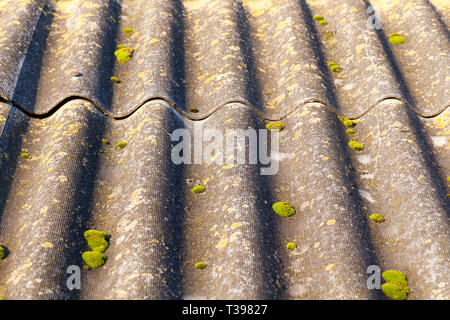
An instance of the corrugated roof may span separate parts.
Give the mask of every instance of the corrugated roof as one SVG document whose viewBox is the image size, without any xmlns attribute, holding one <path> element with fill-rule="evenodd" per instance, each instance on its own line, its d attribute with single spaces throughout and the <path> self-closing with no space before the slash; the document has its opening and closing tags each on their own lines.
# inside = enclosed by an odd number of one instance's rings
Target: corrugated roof
<svg viewBox="0 0 450 320">
<path fill-rule="evenodd" d="M 9 253 L 0 266 L 0 296 L 9 299 L 274 299 L 382 299 L 381 291 L 367 289 L 367 266 L 378 265 L 383 270 L 402 270 L 408 277 L 411 299 L 450 299 L 449 252 L 449 202 L 450 150 L 449 133 L 450 69 L 448 24 L 450 11 L 447 1 L 370 1 L 284 1 L 237 0 L 205 1 L 158 0 L 88 1 L 4 0 L 0 2 L 0 132 L 0 243 Z M 185 127 L 193 136 L 197 126 L 217 130 L 260 129 L 271 120 L 282 120 L 286 127 L 280 134 L 279 172 L 272 176 L 260 175 L 261 164 L 175 164 L 171 159 L 173 130 Z M 88 250 L 82 233 L 90 228 L 107 231 L 112 235 L 104 267 L 82 272 L 82 290 L 69 290 L 66 285 L 68 265 L 82 265 L 81 252 Z M 285 220 L 272 212 L 273 202 L 288 201 L 298 213 Z M 114 56 L 119 44 L 134 49 L 131 60 L 121 65 Z M 338 115 L 356 120 L 355 135 L 347 135 Z M 407 41 L 399 46 L 388 42 L 391 33 L 400 33 Z M 364 145 L 364 150 L 356 153 L 346 145 L 352 139 Z M 386 221 L 376 225 L 368 217 L 375 212 L 383 215 Z M 373 4 L 382 29 L 371 28 Z M 190 190 L 197 184 L 206 185 L 206 192 L 194 195 Z M 330 72 L 329 61 L 340 65 L 341 72 Z M 208 264 L 201 272 L 192 267 L 201 260 Z M 320 13 L 329 24 L 320 24 L 312 18 Z M 286 242 L 296 242 L 296 250 L 286 250 Z M 119 141 L 128 142 L 124 149 L 114 150 Z M 114 75 L 121 83 L 110 81 Z"/>
</svg>

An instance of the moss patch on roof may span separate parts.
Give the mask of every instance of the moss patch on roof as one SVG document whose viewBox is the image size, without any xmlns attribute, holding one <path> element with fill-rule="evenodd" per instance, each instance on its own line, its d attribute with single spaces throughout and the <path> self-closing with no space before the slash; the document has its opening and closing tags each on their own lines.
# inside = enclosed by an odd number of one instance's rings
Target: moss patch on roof
<svg viewBox="0 0 450 320">
<path fill-rule="evenodd" d="M 110 239 L 110 235 L 108 233 L 100 231 L 94 230 L 89 230 L 84 233 L 84 236 L 88 243 L 88 246 L 94 251 L 102 252 L 103 253 L 109 246 L 108 240 Z"/>
<path fill-rule="evenodd" d="M 203 262 L 200 262 L 196 263 L 194 267 L 199 270 L 205 269 L 207 265 L 207 264 Z"/>
<path fill-rule="evenodd" d="M 93 269 L 103 266 L 106 262 L 107 258 L 103 253 L 96 251 L 89 251 L 83 253 L 82 256 L 83 261 L 85 262 L 87 266 Z"/>
<path fill-rule="evenodd" d="M 385 221 L 384 217 L 381 215 L 376 213 L 369 216 L 370 220 L 371 220 L 376 223 L 381 223 Z"/>
<path fill-rule="evenodd" d="M 387 282 L 381 286 L 383 293 L 389 298 L 395 300 L 406 300 L 410 291 L 408 286 L 407 279 L 405 274 L 399 271 L 395 270 L 389 270 L 382 273 L 382 278 Z"/>
<path fill-rule="evenodd" d="M 289 242 L 289 244 L 288 242 L 286 246 L 287 248 L 287 249 L 292 251 L 297 248 L 297 245 L 295 243 L 291 242 Z"/>
<path fill-rule="evenodd" d="M 292 216 L 296 213 L 295 209 L 288 203 L 286 202 L 278 202 L 272 205 L 272 207 L 273 211 L 279 215 L 279 216 L 287 218 Z"/>
<path fill-rule="evenodd" d="M 200 185 L 196 186 L 191 190 L 193 194 L 194 193 L 202 193 L 207 189 L 203 186 Z"/>
<path fill-rule="evenodd" d="M 124 148 L 127 146 L 127 142 L 121 141 L 122 142 L 118 142 L 115 146 L 115 148 L 116 150 Z"/>
<path fill-rule="evenodd" d="M 271 122 L 265 125 L 267 130 L 282 131 L 285 127 L 285 125 L 281 122 L 277 121 L 275 122 Z"/>
<path fill-rule="evenodd" d="M 115 56 L 116 56 L 119 63 L 124 64 L 131 60 L 132 57 L 134 53 L 135 49 L 131 47 L 122 47 L 115 51 Z"/>
<path fill-rule="evenodd" d="M 406 38 L 397 33 L 392 33 L 389 38 L 389 42 L 395 45 L 402 44 L 406 42 Z"/>
<path fill-rule="evenodd" d="M 364 150 L 364 146 L 362 144 L 355 141 L 350 141 L 348 144 L 350 148 L 351 148 L 355 151 L 360 151 Z"/>
<path fill-rule="evenodd" d="M 129 27 L 125 27 L 127 28 L 122 29 L 122 32 L 126 34 L 130 34 L 133 33 L 133 29 Z"/>
<path fill-rule="evenodd" d="M 342 71 L 342 68 L 337 64 L 333 62 L 328 62 L 328 66 L 329 66 L 331 71 L 334 72 L 338 72 Z"/>
<path fill-rule="evenodd" d="M 84 237 L 87 241 L 89 247 L 94 251 L 87 251 L 82 254 L 82 258 L 88 267 L 93 269 L 101 266 L 105 264 L 107 257 L 103 253 L 109 246 L 108 242 L 111 236 L 107 232 L 95 230 L 89 230 L 84 233 Z"/>
<path fill-rule="evenodd" d="M 6 254 L 4 249 L 1 245 L 0 248 L 0 260 L 3 260 L 6 256 Z"/>
<path fill-rule="evenodd" d="M 324 20 L 324 17 L 322 15 L 318 14 L 316 15 L 314 15 L 313 18 L 314 20 L 319 21 Z"/>
</svg>

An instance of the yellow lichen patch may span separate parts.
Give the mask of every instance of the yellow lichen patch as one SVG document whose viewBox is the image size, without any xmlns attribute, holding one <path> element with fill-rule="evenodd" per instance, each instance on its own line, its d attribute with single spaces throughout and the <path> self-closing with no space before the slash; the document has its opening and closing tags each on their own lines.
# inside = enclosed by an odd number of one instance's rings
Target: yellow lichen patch
<svg viewBox="0 0 450 320">
<path fill-rule="evenodd" d="M 332 220 L 328 220 L 327 223 L 328 226 L 334 225 L 336 222 L 336 220 L 334 219 L 330 219 Z"/>
<path fill-rule="evenodd" d="M 316 249 L 320 246 L 320 242 L 316 242 L 314 245 L 314 249 L 315 247 Z"/>
<path fill-rule="evenodd" d="M 334 268 L 335 264 L 330 264 L 328 265 L 327 265 L 325 269 L 326 271 L 330 271 Z"/>
<path fill-rule="evenodd" d="M 155 38 L 151 39 L 150 42 L 151 44 L 155 43 L 159 41 L 159 39 Z"/>
<path fill-rule="evenodd" d="M 216 245 L 216 248 L 220 249 L 224 249 L 227 246 L 229 239 L 228 237 L 226 237 L 222 238 Z"/>
<path fill-rule="evenodd" d="M 226 165 L 222 168 L 227 170 L 233 168 L 234 166 L 234 164 L 230 164 Z"/>
<path fill-rule="evenodd" d="M 286 21 L 282 21 L 277 25 L 276 29 L 279 30 L 281 30 L 285 28 L 286 26 Z"/>
<path fill-rule="evenodd" d="M 233 223 L 230 228 L 233 229 L 237 228 L 242 226 L 242 222 L 236 222 L 238 223 Z"/>
<path fill-rule="evenodd" d="M 204 81 L 206 82 L 204 83 L 208 83 L 216 79 L 218 75 L 219 74 L 215 74 Z"/>
<path fill-rule="evenodd" d="M 54 245 L 52 243 L 46 242 L 45 244 L 44 242 L 41 246 L 44 248 L 53 248 Z"/>
</svg>

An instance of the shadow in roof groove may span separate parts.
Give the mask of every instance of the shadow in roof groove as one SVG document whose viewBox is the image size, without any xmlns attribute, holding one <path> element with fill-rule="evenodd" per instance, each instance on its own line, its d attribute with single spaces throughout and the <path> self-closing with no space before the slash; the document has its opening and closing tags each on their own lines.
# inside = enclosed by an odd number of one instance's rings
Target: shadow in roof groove
<svg viewBox="0 0 450 320">
<path fill-rule="evenodd" d="M 177 98 L 176 104 L 180 107 L 186 105 L 186 89 L 185 76 L 186 64 L 185 39 L 186 25 L 182 0 L 170 0 L 172 4 L 173 8 L 172 16 L 170 20 L 170 29 L 172 42 L 171 47 L 173 53 L 170 58 L 169 63 L 170 63 L 169 68 L 173 80 L 170 83 L 169 96 Z"/>
<path fill-rule="evenodd" d="M 429 0 L 425 0 L 425 2 L 433 12 L 439 22 L 443 32 L 446 33 L 449 38 L 450 38 L 450 35 L 449 26 L 447 26 L 445 22 L 444 22 L 441 14 L 436 8 Z"/>
<path fill-rule="evenodd" d="M 13 104 L 20 97 L 21 100 L 26 99 L 29 106 L 35 106 L 40 78 L 41 70 L 45 62 L 43 60 L 45 52 L 47 48 L 47 40 L 49 36 L 50 28 L 54 19 L 55 9 L 47 4 L 44 8 L 37 24 L 36 28 L 29 46 L 17 80 L 16 85 L 12 99 Z M 29 111 L 34 112 L 34 109 Z"/>
<path fill-rule="evenodd" d="M 401 90 L 406 100 L 406 111 L 411 127 L 412 128 L 421 148 L 422 153 L 421 154 L 426 164 L 426 167 L 431 177 L 433 177 L 433 184 L 435 185 L 436 189 L 441 191 L 438 197 L 443 209 L 446 211 L 448 216 L 450 216 L 450 207 L 445 192 L 445 186 L 442 181 L 444 181 L 440 178 L 443 174 L 438 173 L 437 162 L 434 156 L 428 140 L 419 119 L 419 115 L 415 112 L 412 111 L 416 109 L 416 105 L 412 94 L 405 80 L 394 55 L 386 39 L 387 39 L 382 29 L 375 29 L 379 40 L 382 44 L 384 50 L 389 60 Z M 367 0 L 363 0 L 366 6 L 370 6 L 370 4 Z M 412 109 L 408 107 L 410 106 L 414 107 Z M 447 109 L 443 108 L 442 112 Z M 448 30 L 445 31 L 448 35 Z"/>
<path fill-rule="evenodd" d="M 261 294 L 264 299 L 281 299 L 284 286 L 283 269 L 281 262 L 281 257 L 278 250 L 279 246 L 277 245 L 280 241 L 276 235 L 276 220 L 273 214 L 271 205 L 275 202 L 272 193 L 274 186 L 272 179 L 273 177 L 269 175 L 261 175 L 260 171 L 262 167 L 260 160 L 258 166 L 254 167 L 255 185 L 261 189 L 255 206 L 260 214 L 260 232 L 263 239 L 263 244 L 259 248 L 259 256 L 263 261 L 264 270 L 261 270 L 262 274 L 262 282 L 267 286 Z M 256 106 L 256 111 L 263 111 L 262 87 L 257 72 L 256 60 L 253 51 L 254 47 L 250 33 L 250 26 L 246 10 L 243 6 L 241 0 L 236 3 L 236 16 L 237 26 L 240 38 L 240 48 L 244 62 L 248 70 L 245 90 L 246 94 L 246 98 L 252 106 Z M 264 128 L 264 121 L 256 113 L 249 111 L 252 115 L 251 123 L 246 123 L 243 129 L 249 127 L 256 128 Z M 270 134 L 268 137 L 268 150 L 270 154 Z"/>
<path fill-rule="evenodd" d="M 330 107 L 334 109 L 337 114 L 340 111 L 335 92 L 335 87 L 332 81 L 333 77 L 331 76 L 330 71 L 323 50 L 315 23 L 314 24 L 313 16 L 309 7 L 305 0 L 298 0 L 303 14 L 303 18 L 306 22 L 309 30 L 310 40 L 311 46 L 314 52 L 317 59 L 317 65 L 321 73 L 322 77 L 322 82 L 326 89 L 327 98 L 330 104 Z"/>
<path fill-rule="evenodd" d="M 23 136 L 27 133 L 31 119 L 16 108 L 12 107 L 7 118 L 0 140 L 0 150 L 1 154 L 0 161 L 0 171 L 3 173 L 0 179 L 0 237 L 6 243 L 6 235 L 2 234 L 3 218 L 4 209 L 7 204 L 11 188 L 16 170 L 19 163 L 22 151 Z"/>
<path fill-rule="evenodd" d="M 373 244 L 375 240 L 374 236 L 371 231 L 369 225 L 371 221 L 364 210 L 364 201 L 360 194 L 358 180 L 359 174 L 356 172 L 355 167 L 349 155 L 349 148 L 347 142 L 345 130 L 342 129 L 342 124 L 335 114 L 328 112 L 326 113 L 334 123 L 333 130 L 336 134 L 336 139 L 338 144 L 338 148 L 342 151 L 343 160 L 340 164 L 342 171 L 347 171 L 347 181 L 345 181 L 351 190 L 349 195 L 354 205 L 355 215 L 355 219 L 357 219 L 360 227 L 360 232 L 361 236 L 360 243 L 363 249 L 362 253 L 365 264 L 365 271 L 369 266 L 374 265 L 379 266 L 380 264 L 377 251 Z M 380 290 L 371 290 L 370 298 L 378 300 L 385 298 Z"/>
<path fill-rule="evenodd" d="M 109 150 L 99 157 L 104 159 L 99 180 L 95 188 L 95 205 L 92 212 L 96 227 L 111 233 L 110 248 L 104 253 L 109 257 L 105 267 L 89 272 L 80 297 L 86 299 L 180 299 L 182 290 L 181 283 L 181 252 L 183 241 L 182 223 L 184 215 L 182 180 L 184 173 L 183 165 L 176 166 L 171 160 L 171 145 L 169 132 L 182 127 L 182 121 L 175 116 L 171 108 L 163 106 L 164 102 L 153 102 L 145 105 L 135 114 L 121 122 L 111 122 L 106 136 L 111 142 L 125 139 L 128 145 L 122 150 Z M 128 136 L 125 132 L 140 128 L 135 134 Z M 156 144 L 152 144 L 152 139 L 144 139 L 151 136 L 155 138 Z M 111 193 L 114 197 L 108 198 Z"/>
<path fill-rule="evenodd" d="M 68 266 L 73 265 L 84 266 L 81 256 L 82 251 L 90 251 L 83 236 L 87 229 L 97 229 L 95 216 L 92 216 L 93 201 L 95 200 L 93 196 L 101 165 L 99 154 L 102 148 L 101 140 L 108 126 L 108 118 L 102 116 L 95 110 L 88 113 L 86 120 L 83 143 L 89 146 L 87 151 L 79 152 L 74 160 L 70 165 L 75 171 L 74 179 L 74 190 L 67 190 L 68 194 L 72 194 L 66 210 L 72 213 L 57 229 L 57 238 L 63 239 L 70 244 L 59 257 L 62 261 L 53 264 L 53 274 L 59 278 L 54 282 L 60 284 L 61 291 L 57 297 L 51 298 L 66 299 L 81 299 L 81 290 L 69 290 L 65 282 L 69 276 L 66 272 Z M 114 61 L 115 41 L 118 31 L 118 23 L 121 12 L 121 7 L 119 1 L 110 1 L 107 12 L 109 18 L 108 23 L 102 25 L 102 36 L 100 44 L 101 50 L 101 59 L 97 70 L 98 80 L 95 84 L 95 90 L 102 98 L 106 104 L 112 104 L 113 91 L 112 82 L 110 78 L 114 69 Z M 87 273 L 82 274 L 82 283 L 91 276 L 96 277 L 97 272 Z"/>
<path fill-rule="evenodd" d="M 277 194 L 278 200 L 292 202 L 298 213 L 289 220 L 281 220 L 278 230 L 284 240 L 284 246 L 289 241 L 294 241 L 298 247 L 292 253 L 283 248 L 283 263 L 287 270 L 288 290 L 284 292 L 285 297 L 291 299 L 380 299 L 380 293 L 376 290 L 368 290 L 366 286 L 367 275 L 366 270 L 369 265 L 378 265 L 378 259 L 372 244 L 373 237 L 370 231 L 367 218 L 363 209 L 364 203 L 357 189 L 356 179 L 357 175 L 353 167 L 343 133 L 342 125 L 334 113 L 321 104 L 307 104 L 304 112 L 309 112 L 307 116 L 302 116 L 300 111 L 284 119 L 287 128 L 281 133 L 286 135 L 281 139 L 281 152 L 287 154 L 289 161 L 280 162 L 280 173 L 276 178 Z M 292 139 L 292 134 L 286 134 L 288 129 L 301 133 L 301 139 Z M 321 119 L 316 122 L 309 122 L 308 119 Z M 340 285 L 335 285 L 338 277 Z M 320 282 L 321 289 L 315 284 Z M 334 219 L 333 224 L 327 224 Z"/>
<path fill-rule="evenodd" d="M 98 76 L 97 81 L 95 84 L 95 95 L 101 97 L 101 101 L 107 106 L 111 106 L 113 102 L 113 97 L 114 83 L 110 80 L 114 73 L 116 63 L 118 63 L 114 54 L 117 49 L 115 40 L 120 31 L 118 31 L 121 12 L 121 4 L 118 0 L 109 1 L 108 12 L 104 15 L 108 17 L 108 23 L 104 24 L 103 26 L 101 42 L 99 45 L 101 48 L 101 52 L 97 72 Z"/>
<path fill-rule="evenodd" d="M 260 79 L 258 78 L 257 67 L 257 63 L 253 52 L 254 46 L 250 32 L 250 26 L 246 10 L 244 8 L 240 0 L 236 5 L 237 13 L 235 11 L 237 27 L 240 38 L 240 50 L 245 64 L 247 68 L 247 75 L 245 83 L 246 98 L 252 107 L 253 105 L 257 110 L 263 112 L 263 103 Z"/>
<path fill-rule="evenodd" d="M 113 193 L 120 189 L 125 198 L 114 200 L 114 202 L 93 210 L 93 215 L 98 224 L 112 235 L 110 248 L 105 253 L 109 259 L 106 267 L 94 271 L 86 277 L 86 286 L 82 288 L 81 297 L 92 299 L 181 299 L 183 290 L 182 285 L 182 266 L 184 203 L 183 179 L 185 169 L 183 165 L 175 165 L 171 160 L 171 147 L 170 134 L 176 129 L 184 128 L 184 124 L 169 105 L 163 99 L 154 99 L 145 103 L 128 117 L 119 122 L 110 121 L 109 132 L 117 142 L 125 138 L 130 129 L 143 125 L 142 130 L 130 137 L 122 159 L 125 167 L 118 169 L 116 162 L 101 169 L 102 181 L 107 181 L 108 186 L 98 185 L 95 196 L 99 203 L 109 203 L 103 198 L 104 187 Z M 184 104 L 186 91 L 184 80 L 185 64 L 184 41 L 184 19 L 181 1 L 172 0 L 173 9 L 170 21 L 171 54 L 169 59 L 170 81 L 169 85 L 170 96 L 177 98 L 179 103 Z M 128 200 L 130 195 L 145 199 L 145 204 Z M 150 140 L 144 138 L 149 136 L 156 136 L 157 146 L 152 145 Z M 152 123 L 148 123 L 147 119 L 152 119 Z"/>
<path fill-rule="evenodd" d="M 73 179 L 75 188 L 72 190 L 64 190 L 60 192 L 72 194 L 72 198 L 68 201 L 66 210 L 61 211 L 61 214 L 68 214 L 67 221 L 63 221 L 56 229 L 55 239 L 63 239 L 66 243 L 70 244 L 63 252 L 58 254 L 62 261 L 54 263 L 52 273 L 58 275 L 58 280 L 53 283 L 59 283 L 61 291 L 57 297 L 50 297 L 54 299 L 75 299 L 80 298 L 80 290 L 69 290 L 65 284 L 69 275 L 66 272 L 69 265 L 76 265 L 82 267 L 84 263 L 81 258 L 81 252 L 90 250 L 87 246 L 83 234 L 88 229 L 96 229 L 95 225 L 92 221 L 93 192 L 101 163 L 98 155 L 102 146 L 101 139 L 107 125 L 107 119 L 103 117 L 93 116 L 91 113 L 86 120 L 86 129 L 83 133 L 85 138 L 83 142 L 92 147 L 85 153 L 80 151 L 71 164 L 75 172 Z"/>
<path fill-rule="evenodd" d="M 0 140 L 0 149 L 3 154 L 0 159 L 0 163 L 1 171 L 6 173 L 1 180 L 0 197 L 0 224 L 1 226 L 2 215 L 10 190 L 13 178 L 21 153 L 21 147 L 24 140 L 18 139 L 27 133 L 31 118 L 27 116 L 16 107 L 12 106 L 1 135 Z M 43 54 L 46 48 L 45 44 L 49 33 L 49 29 L 53 19 L 53 12 L 47 3 L 37 23 L 34 33 L 19 74 L 12 100 L 14 101 L 14 97 L 22 93 L 26 86 L 27 96 L 32 104 L 36 101 L 37 88 L 42 61 Z M 8 151 L 7 159 L 4 154 Z"/>
<path fill-rule="evenodd" d="M 439 200 L 441 206 L 446 213 L 448 218 L 450 218 L 450 203 L 446 194 L 445 175 L 442 171 L 441 173 L 439 169 L 438 163 L 430 146 L 431 141 L 428 139 L 423 126 L 420 121 L 417 115 L 408 108 L 404 108 L 407 115 L 408 119 L 417 141 L 420 147 L 421 153 L 426 166 L 428 172 L 432 178 L 432 183 L 437 191 L 437 195 L 436 196 Z"/>
<path fill-rule="evenodd" d="M 68 183 L 62 185 L 58 190 L 57 195 L 50 191 L 42 198 L 33 200 L 36 207 L 48 204 L 50 208 L 45 216 L 30 218 L 37 220 L 44 220 L 47 228 L 43 230 L 38 227 L 28 229 L 28 236 L 51 242 L 58 249 L 41 252 L 40 260 L 36 260 L 37 251 L 44 250 L 39 247 L 25 248 L 20 245 L 15 247 L 16 252 L 12 252 L 11 264 L 19 263 L 24 259 L 32 259 L 34 277 L 45 280 L 22 290 L 10 290 L 8 295 L 15 298 L 52 299 L 75 299 L 80 297 L 78 290 L 69 290 L 66 284 L 68 275 L 66 271 L 68 266 L 73 265 L 83 266 L 81 253 L 86 250 L 86 246 L 83 234 L 91 221 L 92 196 L 100 165 L 98 154 L 102 145 L 101 141 L 108 119 L 99 115 L 98 110 L 88 110 L 82 106 L 77 106 L 71 118 L 65 121 L 73 121 L 78 118 L 83 128 L 79 134 L 80 141 L 73 141 L 69 136 L 64 140 L 71 155 L 60 163 L 61 169 L 69 179 Z M 52 15 L 43 14 L 27 56 L 18 83 L 19 93 L 23 99 L 24 95 L 34 102 L 31 92 L 36 91 L 39 81 L 38 77 Z M 101 47 L 104 52 L 103 56 L 109 57 L 113 52 L 115 43 L 109 39 L 114 37 L 117 30 L 116 24 L 104 32 Z M 100 81 L 94 84 L 97 90 L 104 85 L 106 74 L 101 71 L 112 63 L 112 59 L 105 59 L 100 63 L 99 76 Z M 120 17 L 120 11 L 114 0 L 109 8 L 111 16 Z M 60 207 L 51 207 L 52 201 L 58 198 L 62 198 Z M 103 94 L 107 101 L 112 101 L 112 90 Z M 54 114 L 53 119 L 60 117 L 67 115 Z M 33 209 L 29 214 L 32 216 L 38 213 Z M 8 275 L 12 278 L 15 271 L 11 270 Z M 51 188 L 52 182 L 43 187 Z M 50 139 L 43 139 L 45 143 L 50 143 Z M 73 104 L 73 102 L 67 101 L 67 105 Z M 30 85 L 28 81 L 33 81 Z"/>
<path fill-rule="evenodd" d="M 395 56 L 392 51 L 388 43 L 388 39 L 384 33 L 382 28 L 378 29 L 374 29 L 378 37 L 378 40 L 382 45 L 384 52 L 386 55 L 398 83 L 401 91 L 404 96 L 407 103 L 408 104 L 416 109 L 416 105 L 413 96 L 410 91 L 405 80 L 396 60 Z M 366 7 L 370 7 L 370 3 L 367 0 L 363 0 Z"/>
<path fill-rule="evenodd" d="M 336 135 L 336 139 L 338 146 L 342 153 L 343 161 L 339 162 L 343 172 L 348 172 L 345 176 L 346 180 L 344 181 L 350 190 L 349 196 L 354 206 L 354 218 L 356 219 L 360 229 L 359 229 L 361 236 L 360 242 L 363 259 L 365 263 L 364 268 L 366 271 L 369 266 L 374 265 L 378 266 L 380 265 L 377 252 L 373 244 L 374 237 L 370 229 L 369 224 L 371 221 L 364 210 L 364 201 L 358 189 L 358 175 L 349 154 L 350 150 L 347 143 L 346 134 L 341 122 L 332 112 L 327 112 L 327 117 L 329 117 L 329 121 L 333 123 L 333 130 Z M 384 298 L 384 296 L 380 290 L 371 290 L 370 294 L 370 298 L 379 300 Z"/>
</svg>

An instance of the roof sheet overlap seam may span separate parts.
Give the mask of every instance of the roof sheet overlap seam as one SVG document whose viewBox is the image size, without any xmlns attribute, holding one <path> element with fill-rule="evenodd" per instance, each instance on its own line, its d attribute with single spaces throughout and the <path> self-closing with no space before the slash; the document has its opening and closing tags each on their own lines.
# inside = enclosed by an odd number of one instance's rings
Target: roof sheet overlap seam
<svg viewBox="0 0 450 320">
<path fill-rule="evenodd" d="M 239 103 L 250 109 L 262 119 L 268 121 L 281 121 L 293 113 L 298 109 L 309 103 L 319 103 L 324 105 L 332 112 L 339 116 L 345 116 L 337 111 L 337 109 L 324 100 L 314 98 L 305 100 L 296 106 L 291 108 L 285 113 L 278 117 L 271 117 L 267 116 L 247 101 L 238 99 L 226 101 L 206 114 L 197 117 L 189 114 L 184 111 L 172 101 L 164 97 L 156 96 L 146 100 L 137 107 L 131 111 L 122 115 L 114 115 L 107 111 L 96 102 L 85 96 L 69 96 L 61 101 L 48 112 L 44 114 L 35 114 L 31 113 L 25 108 L 12 101 L 0 97 L 0 101 L 15 107 L 31 118 L 47 118 L 53 114 L 65 104 L 71 101 L 81 99 L 93 104 L 98 111 L 112 120 L 122 120 L 127 118 L 133 114 L 144 105 L 150 102 L 160 100 L 165 102 L 170 105 L 174 112 L 178 114 L 186 120 L 197 121 L 205 120 L 215 113 L 231 104 Z M 450 106 L 450 103 L 434 113 L 421 113 L 407 101 L 401 97 L 388 95 L 381 98 L 363 112 L 355 116 L 346 116 L 348 119 L 355 120 L 363 117 L 378 106 L 382 102 L 386 100 L 392 99 L 400 101 L 418 116 L 422 118 L 433 118 L 438 116 L 447 110 Z"/>
</svg>

